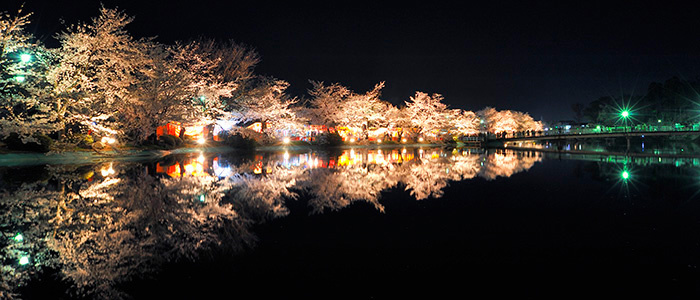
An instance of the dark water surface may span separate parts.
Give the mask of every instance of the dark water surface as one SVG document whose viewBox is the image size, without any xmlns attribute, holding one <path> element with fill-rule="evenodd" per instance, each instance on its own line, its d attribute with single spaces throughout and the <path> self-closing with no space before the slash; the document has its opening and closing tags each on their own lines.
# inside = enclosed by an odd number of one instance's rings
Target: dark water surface
<svg viewBox="0 0 700 300">
<path fill-rule="evenodd" d="M 3 293 L 29 299 L 118 298 L 149 299 L 317 298 L 390 299 L 417 296 L 430 299 L 482 297 L 555 298 L 630 297 L 683 299 L 700 294 L 700 169 L 697 158 L 641 157 L 598 155 L 563 155 L 531 151 L 423 148 L 356 149 L 335 152 L 287 151 L 247 153 L 195 153 L 171 156 L 153 162 L 108 162 L 97 164 L 11 167 L 0 168 L 1 180 Z"/>
</svg>

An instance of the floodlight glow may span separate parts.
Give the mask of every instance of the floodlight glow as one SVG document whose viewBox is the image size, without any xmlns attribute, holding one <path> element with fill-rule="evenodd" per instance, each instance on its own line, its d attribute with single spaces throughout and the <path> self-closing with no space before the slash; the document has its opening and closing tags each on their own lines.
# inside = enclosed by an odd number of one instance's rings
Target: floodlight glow
<svg viewBox="0 0 700 300">
<path fill-rule="evenodd" d="M 26 77 L 21 75 L 17 76 L 14 77 L 15 81 L 19 82 L 20 83 L 25 81 Z"/>
<path fill-rule="evenodd" d="M 19 264 L 22 265 L 27 265 L 29 262 L 29 257 L 27 256 L 22 256 L 19 261 Z"/>
<path fill-rule="evenodd" d="M 354 137 L 353 139 L 352 137 L 350 140 L 351 143 L 354 143 L 355 141 Z"/>
<path fill-rule="evenodd" d="M 622 178 L 626 180 L 627 179 L 629 178 L 629 174 L 628 171 L 623 171 L 621 175 Z"/>
<path fill-rule="evenodd" d="M 283 140 L 284 145 L 285 144 L 289 144 L 290 143 L 290 139 L 289 137 L 285 137 Z"/>
<path fill-rule="evenodd" d="M 621 116 L 625 118 L 627 118 L 629 115 L 629 111 L 625 110 L 621 112 Z"/>
<path fill-rule="evenodd" d="M 24 53 L 20 55 L 20 61 L 24 63 L 26 63 L 30 61 L 31 61 L 32 57 L 30 54 Z"/>
<path fill-rule="evenodd" d="M 406 141 L 407 143 L 407 139 L 405 138 L 403 138 L 402 141 L 403 142 L 405 143 Z"/>
<path fill-rule="evenodd" d="M 203 194 L 199 196 L 199 201 L 201 202 L 205 202 L 205 195 Z"/>
<path fill-rule="evenodd" d="M 206 141 L 204 137 L 200 137 L 197 141 L 198 144 L 204 144 Z"/>
<path fill-rule="evenodd" d="M 114 144 L 116 141 L 117 140 L 111 137 L 102 137 L 101 140 L 102 143 L 105 144 Z"/>
<path fill-rule="evenodd" d="M 377 143 L 382 143 L 382 140 L 381 139 L 377 139 Z"/>
<path fill-rule="evenodd" d="M 100 171 L 102 176 L 105 177 L 115 174 L 117 172 L 113 169 L 113 165 L 114 164 L 110 163 L 109 167 L 106 168 L 103 166 Z"/>
<path fill-rule="evenodd" d="M 23 235 L 20 233 L 17 234 L 17 235 L 12 238 L 17 242 L 22 242 L 23 240 Z"/>
<path fill-rule="evenodd" d="M 420 137 L 419 140 L 419 142 L 423 142 L 424 140 L 424 138 Z"/>
</svg>

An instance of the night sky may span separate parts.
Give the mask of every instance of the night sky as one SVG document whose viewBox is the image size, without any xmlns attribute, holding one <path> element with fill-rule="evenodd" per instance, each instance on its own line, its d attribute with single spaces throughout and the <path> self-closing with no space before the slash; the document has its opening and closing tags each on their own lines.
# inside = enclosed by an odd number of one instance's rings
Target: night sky
<svg viewBox="0 0 700 300">
<path fill-rule="evenodd" d="M 417 91 L 442 94 L 450 107 L 477 111 L 485 106 L 529 112 L 536 120 L 553 121 L 572 118 L 571 103 L 580 102 L 585 104 L 602 96 L 628 94 L 643 95 L 651 81 L 663 81 L 673 76 L 696 80 L 700 74 L 700 30 L 699 4 L 672 5 L 659 1 L 652 5 L 640 1 L 614 4 L 585 1 L 577 4 L 529 4 L 501 2 L 496 4 L 470 3 L 466 5 L 446 4 L 430 1 L 420 5 L 363 3 L 358 1 L 307 3 L 248 1 L 169 1 L 104 1 L 106 7 L 119 7 L 136 19 L 127 29 L 135 37 L 157 36 L 157 41 L 167 44 L 200 36 L 236 41 L 254 47 L 263 58 L 255 73 L 273 76 L 290 82 L 289 94 L 303 97 L 310 86 L 308 80 L 340 83 L 358 92 L 364 92 L 380 81 L 386 82 L 383 99 L 399 105 Z M 2 0 L 0 10 L 14 12 L 24 2 L 26 11 L 33 12 L 31 32 L 49 46 L 55 47 L 54 34 L 79 21 L 86 21 L 98 14 L 99 1 L 34 1 Z"/>
</svg>

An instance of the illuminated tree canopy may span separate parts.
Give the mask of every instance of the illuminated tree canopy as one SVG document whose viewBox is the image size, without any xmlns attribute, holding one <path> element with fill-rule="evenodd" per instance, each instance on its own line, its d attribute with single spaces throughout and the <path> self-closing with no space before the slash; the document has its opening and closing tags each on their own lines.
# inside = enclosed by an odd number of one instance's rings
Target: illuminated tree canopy
<svg viewBox="0 0 700 300">
<path fill-rule="evenodd" d="M 487 109 L 478 113 L 446 106 L 442 95 L 418 91 L 401 106 L 395 106 L 380 97 L 386 83 L 380 82 L 364 93 L 356 92 L 338 83 L 328 84 L 312 80 L 307 99 L 287 95 L 288 83 L 281 79 L 255 74 L 254 69 L 261 57 L 251 48 L 231 41 L 223 42 L 201 39 L 167 45 L 157 42 L 155 38 L 137 38 L 128 33 L 128 26 L 135 19 L 121 10 L 102 7 L 96 16 L 88 22 L 69 26 L 57 36 L 60 47 L 48 50 L 25 31 L 30 15 L 19 13 L 15 16 L 5 14 L 0 17 L 0 65 L 2 89 L 0 93 L 0 139 L 17 134 L 24 142 L 37 141 L 37 135 L 50 136 L 61 145 L 71 145 L 87 134 L 94 136 L 93 141 L 107 135 L 135 145 L 154 140 L 157 128 L 171 122 L 201 127 L 222 120 L 242 125 L 252 122 L 262 122 L 262 133 L 274 140 L 304 130 L 305 125 L 324 125 L 328 128 L 341 127 L 350 131 L 360 139 L 368 139 L 370 132 L 381 135 L 391 130 L 399 132 L 402 138 L 423 139 L 433 141 L 451 140 L 460 136 L 491 132 L 540 130 L 542 125 L 525 113 Z M 487 121 L 485 127 L 481 126 L 480 120 Z"/>
</svg>

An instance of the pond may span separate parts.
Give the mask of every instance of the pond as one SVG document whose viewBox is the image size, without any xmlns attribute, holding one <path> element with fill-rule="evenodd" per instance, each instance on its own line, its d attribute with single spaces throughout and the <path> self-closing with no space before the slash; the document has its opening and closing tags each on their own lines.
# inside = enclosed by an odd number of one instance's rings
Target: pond
<svg viewBox="0 0 700 300">
<path fill-rule="evenodd" d="M 29 299 L 195 299 L 243 297 L 270 298 L 303 297 L 369 299 L 417 296 L 440 298 L 451 296 L 525 297 L 638 296 L 678 297 L 697 294 L 700 284 L 700 160 L 694 156 L 590 154 L 577 155 L 533 150 L 491 149 L 459 149 L 435 147 L 357 147 L 330 151 L 283 148 L 255 152 L 205 151 L 134 160 L 118 159 L 71 163 L 8 165 L 0 168 L 0 197 L 2 276 L 1 296 Z"/>
</svg>

